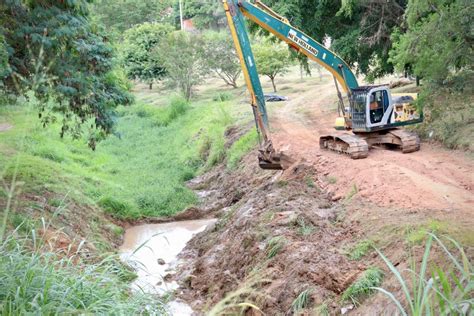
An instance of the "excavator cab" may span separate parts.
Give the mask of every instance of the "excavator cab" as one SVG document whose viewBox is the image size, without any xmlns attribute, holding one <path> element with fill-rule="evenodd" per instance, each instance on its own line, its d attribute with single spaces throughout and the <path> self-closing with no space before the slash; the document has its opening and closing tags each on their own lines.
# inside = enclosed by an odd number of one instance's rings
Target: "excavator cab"
<svg viewBox="0 0 474 316">
<path fill-rule="evenodd" d="M 351 126 L 354 133 L 364 133 L 392 129 L 398 126 L 419 123 L 423 118 L 419 115 L 417 116 L 413 115 L 408 119 L 401 121 L 400 117 L 400 105 L 398 105 L 398 112 L 395 112 L 394 106 L 399 101 L 394 101 L 387 85 L 380 85 L 378 86 L 362 86 L 351 90 L 350 101 L 350 108 Z M 413 111 L 413 106 L 404 105 L 405 112 Z M 414 98 L 401 98 L 402 100 L 413 103 Z M 395 100 L 401 99 L 397 97 Z"/>
</svg>

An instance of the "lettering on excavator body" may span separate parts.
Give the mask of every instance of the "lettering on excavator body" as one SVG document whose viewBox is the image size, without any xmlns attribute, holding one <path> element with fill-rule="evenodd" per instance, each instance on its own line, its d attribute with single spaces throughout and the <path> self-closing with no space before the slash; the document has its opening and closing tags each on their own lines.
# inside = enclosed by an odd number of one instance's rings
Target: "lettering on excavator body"
<svg viewBox="0 0 474 316">
<path fill-rule="evenodd" d="M 307 51 L 311 53 L 316 56 L 318 55 L 318 50 L 310 45 L 305 41 L 297 36 L 297 34 L 294 30 L 290 30 L 287 37 L 299 46 L 303 48 Z"/>
</svg>

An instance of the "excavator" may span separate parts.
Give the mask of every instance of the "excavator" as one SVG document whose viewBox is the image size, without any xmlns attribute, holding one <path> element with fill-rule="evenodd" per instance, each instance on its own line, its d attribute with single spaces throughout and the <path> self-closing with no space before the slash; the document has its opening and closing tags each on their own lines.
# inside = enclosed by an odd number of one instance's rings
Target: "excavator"
<svg viewBox="0 0 474 316">
<path fill-rule="evenodd" d="M 270 138 L 268 118 L 264 95 L 253 55 L 245 18 L 250 20 L 288 44 L 291 48 L 305 55 L 310 59 L 320 64 L 333 75 L 339 101 L 338 106 L 339 116 L 336 120 L 335 130 L 346 130 L 327 135 L 320 136 L 320 147 L 349 155 L 353 159 L 359 159 L 368 157 L 369 148 L 375 145 L 384 144 L 389 147 L 400 147 L 403 153 L 410 153 L 420 149 L 420 138 L 415 134 L 397 127 L 422 122 L 423 116 L 414 109 L 412 95 L 393 97 L 387 85 L 379 85 L 359 86 L 356 77 L 347 64 L 338 56 L 323 45 L 290 24 L 288 19 L 279 15 L 259 0 L 250 1 L 244 0 L 222 0 L 230 30 L 241 65 L 246 84 L 251 96 L 251 104 L 256 126 L 260 136 L 259 165 L 262 169 L 285 169 L 290 165 L 291 157 L 276 151 Z M 346 108 L 339 84 L 347 95 L 348 105 Z"/>
</svg>

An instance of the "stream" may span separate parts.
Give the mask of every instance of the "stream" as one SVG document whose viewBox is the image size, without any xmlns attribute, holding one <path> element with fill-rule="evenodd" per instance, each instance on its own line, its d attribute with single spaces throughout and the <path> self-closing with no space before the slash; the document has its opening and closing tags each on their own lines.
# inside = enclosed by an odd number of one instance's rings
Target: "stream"
<svg viewBox="0 0 474 316">
<path fill-rule="evenodd" d="M 154 224 L 147 224 L 134 226 L 126 230 L 124 237 L 124 242 L 120 249 L 120 256 L 122 260 L 134 268 L 138 277 L 134 281 L 131 285 L 132 290 L 142 290 L 146 292 L 162 295 L 168 292 L 176 290 L 178 286 L 177 282 L 169 280 L 178 265 L 184 262 L 178 259 L 178 255 L 184 248 L 189 240 L 196 234 L 205 230 L 208 225 L 215 223 L 216 219 L 207 219 Z M 174 316 L 187 316 L 192 315 L 193 311 L 189 305 L 179 300 L 174 300 L 167 304 L 169 312 Z"/>
</svg>

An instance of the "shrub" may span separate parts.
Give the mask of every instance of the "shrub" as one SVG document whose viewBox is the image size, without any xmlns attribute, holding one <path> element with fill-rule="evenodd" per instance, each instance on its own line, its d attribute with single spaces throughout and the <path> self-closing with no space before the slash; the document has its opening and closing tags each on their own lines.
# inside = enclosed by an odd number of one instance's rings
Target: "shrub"
<svg viewBox="0 0 474 316">
<path fill-rule="evenodd" d="M 168 108 L 168 121 L 170 122 L 182 115 L 190 108 L 189 103 L 185 98 L 179 96 L 175 96 L 171 98 L 170 104 Z"/>
<path fill-rule="evenodd" d="M 229 93 L 227 92 L 219 92 L 213 97 L 213 101 L 218 102 L 222 102 L 230 100 L 232 97 L 233 96 Z"/>
</svg>

